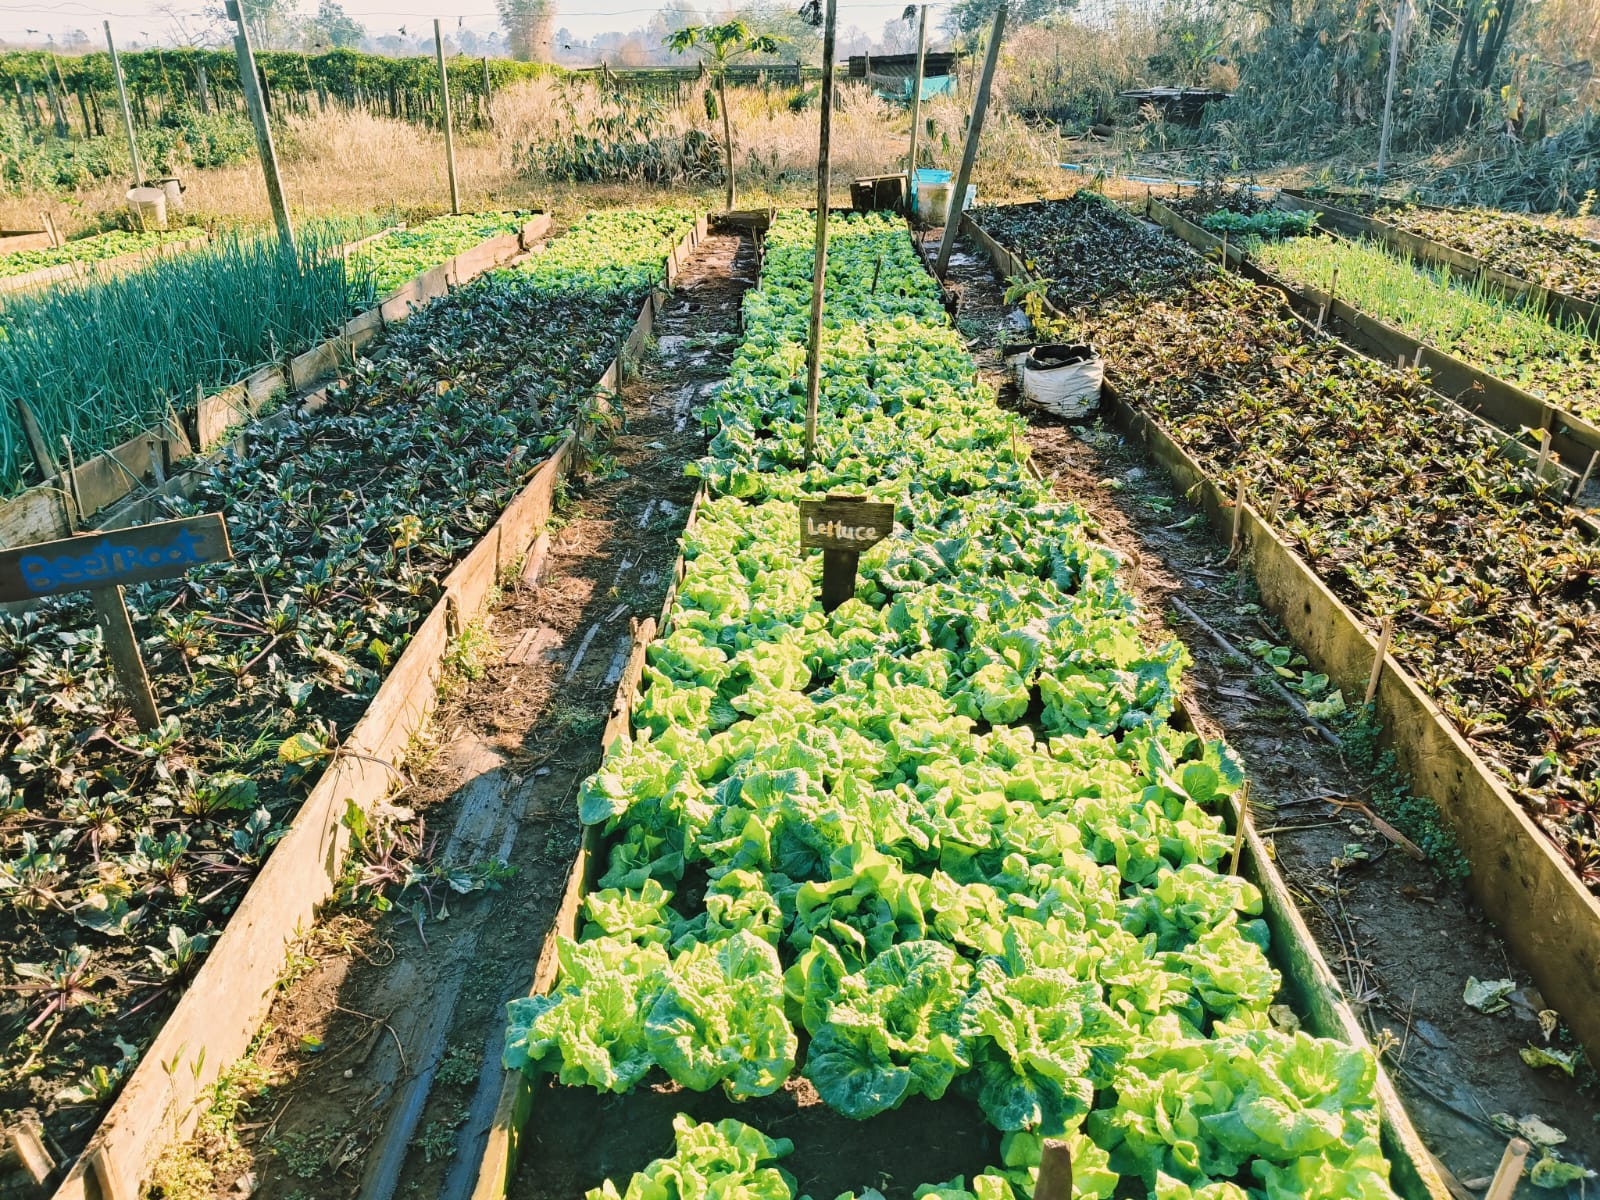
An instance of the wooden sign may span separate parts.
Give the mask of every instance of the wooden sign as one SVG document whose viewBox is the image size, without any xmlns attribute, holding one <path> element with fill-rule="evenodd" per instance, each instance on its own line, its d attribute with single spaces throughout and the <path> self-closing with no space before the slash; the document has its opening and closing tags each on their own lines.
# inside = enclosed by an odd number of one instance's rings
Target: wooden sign
<svg viewBox="0 0 1600 1200">
<path fill-rule="evenodd" d="M 0 602 L 22 601 L 82 590 L 91 590 L 98 621 L 104 631 L 108 657 L 140 727 L 148 731 L 159 726 L 160 718 L 124 601 L 123 585 L 181 574 L 195 565 L 232 558 L 224 520 L 220 514 L 207 515 L 120 530 L 92 533 L 0 552 Z"/>
<path fill-rule="evenodd" d="M 824 551 L 823 560 L 822 603 L 829 613 L 853 596 L 860 553 L 885 538 L 894 530 L 894 504 L 868 501 L 858 496 L 831 495 L 824 500 L 799 502 L 801 548 L 820 548 Z"/>
<path fill-rule="evenodd" d="M 0 602 L 11 602 L 70 592 L 137 583 L 179 574 L 196 565 L 232 558 L 225 525 L 220 513 L 114 531 L 92 533 L 0 552 Z"/>
</svg>

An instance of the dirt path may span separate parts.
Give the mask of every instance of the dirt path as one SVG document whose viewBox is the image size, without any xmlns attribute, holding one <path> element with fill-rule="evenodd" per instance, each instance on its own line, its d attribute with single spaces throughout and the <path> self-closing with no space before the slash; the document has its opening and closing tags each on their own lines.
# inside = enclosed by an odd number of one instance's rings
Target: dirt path
<svg viewBox="0 0 1600 1200">
<path fill-rule="evenodd" d="M 1537 1015 L 1545 1004 L 1463 888 L 1393 847 L 1360 813 L 1328 804 L 1329 796 L 1369 802 L 1380 783 L 1352 751 L 1336 750 L 1305 723 L 1267 682 L 1270 671 L 1259 659 L 1231 654 L 1177 607 L 1183 605 L 1237 649 L 1259 638 L 1284 646 L 1284 632 L 1256 606 L 1248 579 L 1241 590 L 1223 546 L 1142 449 L 1097 423 L 1074 427 L 1050 416 L 1034 415 L 1029 436 L 1035 460 L 1062 497 L 1075 500 L 1096 518 L 1103 538 L 1133 565 L 1134 589 L 1152 627 L 1182 639 L 1195 661 L 1186 678 L 1187 694 L 1213 727 L 1239 754 L 1252 778 L 1252 813 L 1322 950 L 1399 1085 L 1423 1140 L 1457 1178 L 1470 1185 L 1491 1177 L 1508 1138 L 1493 1122 L 1495 1114 L 1537 1115 L 1566 1134 L 1562 1155 L 1600 1169 L 1600 1099 L 1552 1069 L 1533 1070 L 1518 1057 L 1522 1047 L 1547 1045 Z M 950 281 L 961 293 L 956 319 L 989 382 L 998 383 L 1001 364 L 992 347 L 1008 321 L 1002 291 L 981 254 L 963 242 L 952 257 Z M 1465 1006 L 1462 993 L 1469 978 L 1516 981 L 1507 1009 L 1491 1016 Z M 1552 1196 L 1524 1181 L 1518 1196 Z M 1570 1048 L 1558 1032 L 1552 1046 Z"/>
<path fill-rule="evenodd" d="M 691 410 L 726 372 L 736 340 L 740 298 L 755 276 L 751 243 L 720 234 L 702 243 L 656 323 L 656 347 L 623 392 L 624 422 L 549 529 L 549 553 L 536 577 L 507 582 L 498 604 L 462 639 L 464 671 L 440 706 L 411 766 L 416 782 L 393 802 L 423 814 L 427 832 L 416 849 L 398 848 L 397 858 L 499 877 L 493 889 L 457 894 L 447 878 L 432 877 L 430 898 L 414 886 L 383 916 L 364 909 L 334 916 L 306 938 L 292 977 L 275 1004 L 255 1061 L 271 1083 L 236 1126 L 242 1145 L 231 1155 L 219 1139 L 199 1148 L 203 1157 L 223 1166 L 215 1181 L 217 1193 L 293 1199 L 461 1196 L 470 1194 L 502 1077 L 498 1063 L 506 1000 L 525 992 L 579 840 L 574 793 L 598 762 L 598 740 L 631 641 L 633 621 L 659 611 L 694 488 L 682 467 L 704 447 Z"/>
</svg>

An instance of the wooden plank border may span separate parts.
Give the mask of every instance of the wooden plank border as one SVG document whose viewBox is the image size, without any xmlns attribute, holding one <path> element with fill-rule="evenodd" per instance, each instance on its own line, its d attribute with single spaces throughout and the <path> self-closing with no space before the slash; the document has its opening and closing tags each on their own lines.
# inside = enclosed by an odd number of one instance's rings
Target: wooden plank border
<svg viewBox="0 0 1600 1200">
<path fill-rule="evenodd" d="M 0 279 L 0 294 L 9 294 L 78 278 L 90 279 L 101 273 L 109 274 L 134 268 L 159 258 L 173 256 L 204 246 L 209 242 L 209 237 L 203 236 L 178 242 L 162 243 L 140 250 L 106 259 L 89 262 L 70 262 Z"/>
<path fill-rule="evenodd" d="M 1478 283 L 1499 296 L 1561 320 L 1573 321 L 1593 334 L 1600 334 L 1600 304 L 1493 267 L 1483 258 L 1377 219 L 1292 189 L 1279 191 L 1276 202 L 1284 211 L 1315 212 L 1321 224 L 1348 236 L 1370 238 L 1430 266 L 1439 267 L 1466 281 Z M 1439 206 L 1411 204 L 1415 207 L 1440 212 L 1460 212 Z"/>
<path fill-rule="evenodd" d="M 391 791 L 407 744 L 432 709 L 449 644 L 465 615 L 478 612 L 503 571 L 527 550 L 549 517 L 557 480 L 569 471 L 581 439 L 577 418 L 560 444 L 463 560 L 444 577 L 442 596 L 420 625 L 331 764 L 298 810 L 290 829 L 251 884 L 205 961 L 55 1194 L 52 1200 L 134 1200 L 163 1150 L 192 1131 L 207 1089 L 228 1065 L 242 1057 L 267 1014 L 288 945 L 315 921 L 317 907 L 332 895 L 348 846 L 348 832 L 341 820 L 348 801 L 368 810 Z M 653 326 L 656 304 L 651 294 L 644 301 L 628 342 L 642 344 Z M 618 367 L 613 360 L 604 374 L 615 381 Z"/>
<path fill-rule="evenodd" d="M 1418 340 L 1346 302 L 1310 285 L 1300 285 L 1264 268 L 1230 244 L 1228 261 L 1253 282 L 1280 290 L 1300 316 L 1313 320 L 1324 310 L 1348 343 L 1376 360 L 1392 365 L 1399 357 L 1428 369 L 1431 386 L 1464 408 L 1506 432 L 1514 434 L 1525 428 L 1550 430 L 1552 450 L 1575 476 L 1582 471 L 1592 453 L 1600 452 L 1600 427 L 1465 361 Z M 1152 199 L 1145 210 L 1150 219 L 1201 252 L 1220 252 L 1221 239 Z"/>
<path fill-rule="evenodd" d="M 1382 673 L 1374 705 L 1388 743 L 1419 792 L 1434 799 L 1473 868 L 1468 886 L 1550 1003 L 1559 1010 L 1593 1061 L 1600 1061 L 1600 1008 L 1592 1000 L 1600 991 L 1600 905 L 1518 803 L 1416 681 L 1391 657 Z M 1264 605 L 1282 621 L 1298 650 L 1342 689 L 1362 694 L 1378 651 L 1376 637 L 1247 502 L 1239 516 L 1241 547 L 1260 588 Z M 1112 424 L 1142 443 L 1183 492 L 1196 494 L 1217 537 L 1231 538 L 1235 513 L 1231 488 L 1222 488 L 1165 428 L 1122 396 L 1114 378 L 1108 378 L 1103 395 Z"/>
<path fill-rule="evenodd" d="M 524 1131 L 532 1115 L 536 1090 L 526 1071 L 506 1072 L 481 1160 L 471 1200 L 502 1200 L 508 1193 L 523 1153 Z M 576 938 L 582 902 L 597 876 L 602 839 L 598 826 L 587 826 L 563 888 L 561 905 L 544 936 L 528 993 L 535 996 L 547 993 L 554 984 L 557 972 L 556 942 L 559 937 Z M 601 738 L 603 763 L 618 743 L 632 739 L 631 717 L 648 648 L 665 625 L 686 567 L 681 547 L 659 621 L 647 617 L 636 629 L 632 649 Z M 691 506 L 681 537 L 686 537 L 694 528 L 706 490 L 703 484 Z"/>
<path fill-rule="evenodd" d="M 188 428 L 173 431 L 168 423 L 136 435 L 123 445 L 80 464 L 75 477 L 86 521 L 139 493 L 144 498 L 161 487 L 147 457 L 130 458 L 134 447 L 146 447 L 152 439 L 167 444 L 162 453 L 163 474 L 185 456 L 213 449 L 225 440 L 230 429 L 253 416 L 282 393 L 297 393 L 332 377 L 389 325 L 402 321 L 423 302 L 417 297 L 443 295 L 447 281 L 460 284 L 516 256 L 548 233 L 552 220 L 543 213 L 512 234 L 501 235 L 416 277 L 385 302 L 348 320 L 339 333 L 280 365 L 269 364 L 199 400 L 180 415 Z M 13 547 L 70 536 L 73 531 L 68 488 L 55 476 L 0 505 L 0 547 Z M 386 321 L 384 307 L 403 293 L 409 301 L 393 307 Z M 494 256 L 477 254 L 484 246 L 493 244 Z"/>
</svg>

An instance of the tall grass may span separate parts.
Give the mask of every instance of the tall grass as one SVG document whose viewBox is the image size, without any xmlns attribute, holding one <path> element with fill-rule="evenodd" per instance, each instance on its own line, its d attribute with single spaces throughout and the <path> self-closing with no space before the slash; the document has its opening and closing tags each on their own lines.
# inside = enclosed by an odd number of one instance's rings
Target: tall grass
<svg viewBox="0 0 1600 1200">
<path fill-rule="evenodd" d="M 345 239 L 360 232 L 345 225 L 322 224 L 301 230 L 297 258 L 286 257 L 272 233 L 222 233 L 205 247 L 183 256 L 157 260 L 138 272 L 19 295 L 0 304 L 0 487 L 0 495 L 12 494 L 39 480 L 9 398 L 22 397 L 32 407 L 52 448 L 59 453 L 61 435 L 68 437 L 79 462 L 154 424 L 168 408 L 191 404 L 197 386 L 211 391 L 282 355 L 300 352 L 334 330 L 372 290 L 371 278 L 361 266 L 349 267 L 338 251 Z"/>
</svg>

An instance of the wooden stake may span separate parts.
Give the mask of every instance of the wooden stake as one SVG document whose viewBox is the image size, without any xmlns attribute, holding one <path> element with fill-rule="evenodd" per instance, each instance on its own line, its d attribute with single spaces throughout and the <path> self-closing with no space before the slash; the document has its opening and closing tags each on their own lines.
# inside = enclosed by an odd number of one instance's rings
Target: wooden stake
<svg viewBox="0 0 1600 1200">
<path fill-rule="evenodd" d="M 1249 800 L 1250 780 L 1246 779 L 1241 786 L 1238 798 L 1238 807 L 1235 837 L 1230 860 L 1229 874 L 1237 875 L 1250 817 Z"/>
<path fill-rule="evenodd" d="M 1387 657 L 1395 627 L 1394 617 L 1390 615 L 1385 617 L 1380 629 L 1380 635 L 1375 658 L 1372 666 L 1364 699 L 1364 705 L 1372 705 L 1380 681 L 1381 673 Z"/>
<path fill-rule="evenodd" d="M 1536 477 L 1542 479 L 1549 459 L 1551 439 L 1549 428 L 1541 428 L 1540 439 L 1540 448 L 1535 471 Z"/>
<path fill-rule="evenodd" d="M 1227 272 L 1229 265 L 1229 233 L 1225 230 L 1223 231 L 1221 245 L 1221 263 L 1223 271 Z"/>
<path fill-rule="evenodd" d="M 238 0 L 225 0 L 225 11 L 227 18 L 236 22 L 237 27 L 234 42 L 241 88 L 253 126 L 269 199 L 280 241 L 286 254 L 292 256 L 296 254 L 295 240 L 280 176 L 265 100 L 246 23 Z"/>
<path fill-rule="evenodd" d="M 13 403 L 36 467 L 44 480 L 60 476 L 62 471 L 51 453 L 35 414 L 25 399 L 19 396 L 13 396 Z"/>
<path fill-rule="evenodd" d="M 452 214 L 460 214 L 460 204 L 453 144 L 453 128 L 446 63 L 443 44 L 440 19 L 435 18 L 434 27 L 437 59 L 441 80 L 441 100 L 443 112 L 447 166 Z"/>
<path fill-rule="evenodd" d="M 910 101 L 910 136 L 907 173 L 906 206 L 908 214 L 914 214 L 913 196 L 917 163 L 917 150 L 919 134 L 920 108 L 920 95 L 922 88 L 927 35 L 927 5 L 923 4 L 919 10 L 916 62 Z"/>
<path fill-rule="evenodd" d="M 485 124 L 492 129 L 494 124 L 492 108 L 492 88 L 488 56 L 483 56 L 482 61 L 483 88 L 484 94 L 484 108 Z"/>
<path fill-rule="evenodd" d="M 65 450 L 67 459 L 67 468 L 66 475 L 67 489 L 72 501 L 73 514 L 69 514 L 69 532 L 75 530 L 86 514 L 84 513 L 76 477 L 76 467 L 70 440 L 64 433 L 61 437 Z"/>
<path fill-rule="evenodd" d="M 1484 1200 L 1510 1200 L 1522 1175 L 1525 1161 L 1531 1149 L 1530 1144 L 1521 1138 L 1513 1138 L 1508 1144 Z"/>
<path fill-rule="evenodd" d="M 64 244 L 51 215 L 48 211 L 42 211 L 40 215 L 43 226 L 49 237 L 53 247 L 59 247 Z"/>
<path fill-rule="evenodd" d="M 143 186 L 144 172 L 136 140 L 131 111 L 129 105 L 125 80 L 120 63 L 120 59 L 111 30 L 110 22 L 106 20 L 104 26 L 118 92 L 134 177 L 133 187 Z"/>
<path fill-rule="evenodd" d="M 1390 36 L 1390 59 L 1385 92 L 1385 98 L 1376 173 L 1376 180 L 1381 183 L 1385 176 L 1393 121 L 1393 108 L 1400 47 L 1406 21 L 1407 5 L 1406 0 L 1398 0 Z"/>
<path fill-rule="evenodd" d="M 1592 451 L 1589 460 L 1570 497 L 1571 502 L 1579 499 L 1587 486 L 1596 463 L 1597 458 L 1600 458 L 1600 451 Z"/>
<path fill-rule="evenodd" d="M 1424 348 L 1420 343 L 1415 352 L 1413 359 L 1413 369 L 1420 370 Z"/>
<path fill-rule="evenodd" d="M 1236 481 L 1236 487 L 1233 505 L 1232 524 L 1229 559 L 1233 559 L 1239 553 L 1241 541 L 1242 525 L 1242 519 L 1245 502 L 1245 483 L 1242 474 Z"/>
<path fill-rule="evenodd" d="M 1039 1173 L 1034 1190 L 1034 1200 L 1072 1200 L 1072 1171 L 1069 1144 L 1063 1140 L 1051 1138 L 1043 1140 Z"/>
<path fill-rule="evenodd" d="M 1334 267 L 1332 272 L 1328 295 L 1328 301 L 1327 308 L 1330 319 L 1332 318 L 1336 298 L 1337 286 L 1339 274 L 1339 267 Z"/>
<path fill-rule="evenodd" d="M 982 74 L 975 99 L 962 158 L 951 196 L 935 274 L 942 281 L 945 277 L 959 227 L 968 184 L 977 155 L 1007 14 L 1007 0 L 1000 0 L 995 16 Z"/>
<path fill-rule="evenodd" d="M 108 655 L 119 683 L 128 698 L 133 714 L 141 729 L 148 732 L 160 726 L 160 717 L 125 604 L 124 589 L 119 586 L 93 589 L 90 594 L 100 624 L 104 632 Z"/>
<path fill-rule="evenodd" d="M 831 188 L 830 162 L 835 40 L 837 17 L 837 0 L 827 0 L 823 46 L 822 85 L 817 183 L 816 225 L 812 297 L 807 354 L 807 400 L 805 430 L 805 462 L 809 466 L 814 456 L 820 385 L 820 347 L 825 288 L 828 234 L 828 210 Z"/>
<path fill-rule="evenodd" d="M 880 254 L 876 262 L 870 292 L 871 294 L 875 294 L 880 276 L 883 259 Z"/>
</svg>

